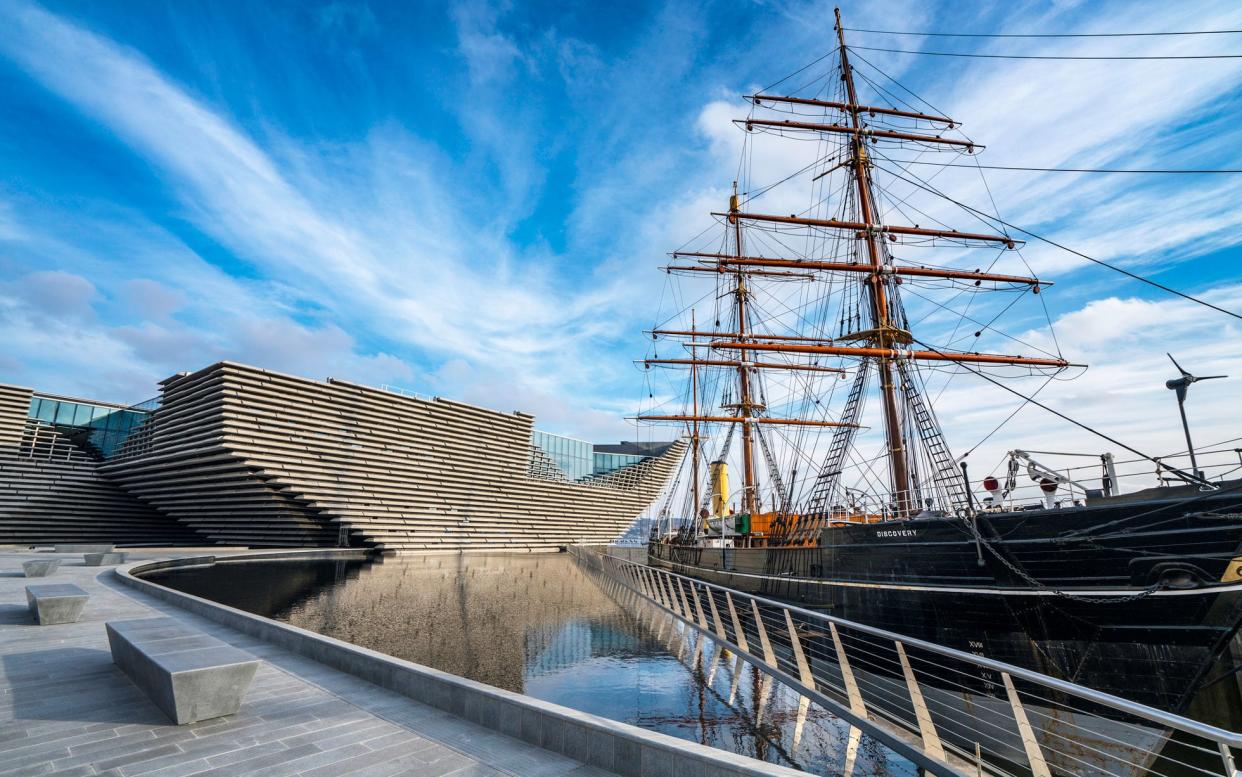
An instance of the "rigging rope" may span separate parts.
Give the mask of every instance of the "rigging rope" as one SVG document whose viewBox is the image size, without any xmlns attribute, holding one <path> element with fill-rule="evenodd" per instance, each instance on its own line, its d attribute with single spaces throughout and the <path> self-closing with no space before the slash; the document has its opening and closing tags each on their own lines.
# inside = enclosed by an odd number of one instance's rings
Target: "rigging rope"
<svg viewBox="0 0 1242 777">
<path fill-rule="evenodd" d="M 1036 400 L 1032 397 L 1027 396 L 963 362 L 959 362 L 958 366 L 971 372 L 993 384 L 1065 420 L 1142 458 L 1157 464 L 1161 464 L 1157 459 L 1119 441 Z M 1218 487 L 1204 479 L 1167 465 L 1162 465 L 1188 483 L 1197 484 L 1210 487 L 1214 490 Z M 945 354 L 931 345 L 916 338 L 911 338 L 916 342 L 929 350 L 944 356 Z"/>
<path fill-rule="evenodd" d="M 899 164 L 911 164 L 928 165 L 941 167 L 976 168 L 1009 171 L 1089 173 L 1104 174 L 1242 174 L 1242 169 L 1118 169 L 1096 168 L 1067 168 L 1045 167 L 988 165 L 982 164 L 966 164 L 908 160 L 889 160 Z"/>
<path fill-rule="evenodd" d="M 877 34 L 922 36 L 933 37 L 1001 38 L 1093 38 L 1126 37 L 1183 36 L 1203 35 L 1240 34 L 1242 30 L 1215 30 L 1193 31 L 1156 32 L 1104 33 L 1041 33 L 1025 34 L 1003 33 L 955 33 L 899 31 L 852 28 L 843 28 L 847 31 Z"/>
<path fill-rule="evenodd" d="M 1242 58 L 1242 54 L 1178 55 L 1112 55 L 1108 56 L 1094 55 L 1021 55 L 970 53 L 896 49 L 878 47 L 848 46 L 849 51 L 862 50 L 902 54 L 950 57 L 1029 60 L 1114 61 L 1137 60 L 1195 60 L 1238 59 Z"/>
<path fill-rule="evenodd" d="M 1218 306 L 1189 294 L 1177 290 L 1146 277 L 1139 275 L 1107 262 L 1090 256 L 1057 242 L 961 202 L 932 187 L 925 186 L 890 170 L 885 171 L 912 185 L 943 198 L 983 219 L 989 220 L 1030 237 L 1141 282 L 1238 319 L 1242 320 L 1242 315 Z"/>
<path fill-rule="evenodd" d="M 777 498 L 777 504 L 782 507 L 788 503 L 788 496 L 775 458 L 762 431 L 762 425 L 756 425 L 755 432 L 768 467 L 769 473 Z"/>
</svg>

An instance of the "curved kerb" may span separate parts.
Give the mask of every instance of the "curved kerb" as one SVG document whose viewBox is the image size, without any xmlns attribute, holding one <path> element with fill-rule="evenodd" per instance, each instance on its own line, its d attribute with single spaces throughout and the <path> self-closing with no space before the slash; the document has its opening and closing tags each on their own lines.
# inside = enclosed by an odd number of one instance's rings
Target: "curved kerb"
<svg viewBox="0 0 1242 777">
<path fill-rule="evenodd" d="M 666 775 L 747 776 L 775 775 L 789 777 L 805 773 L 572 709 L 477 682 L 178 591 L 142 579 L 138 574 L 159 570 L 260 560 L 348 559 L 365 557 L 366 551 L 319 551 L 244 552 L 225 556 L 207 555 L 136 562 L 115 569 L 121 583 L 228 627 L 474 723 L 553 752 L 629 777 L 662 777 Z"/>
</svg>

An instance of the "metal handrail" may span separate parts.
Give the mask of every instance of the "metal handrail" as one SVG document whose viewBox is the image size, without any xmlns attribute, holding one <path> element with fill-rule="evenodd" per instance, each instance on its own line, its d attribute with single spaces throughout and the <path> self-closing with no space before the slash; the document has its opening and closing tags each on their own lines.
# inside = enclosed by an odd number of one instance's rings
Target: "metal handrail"
<svg viewBox="0 0 1242 777">
<path fill-rule="evenodd" d="M 738 591 L 666 570 L 658 571 L 714 589 L 753 599 L 762 604 L 791 611 L 809 619 L 829 621 L 887 640 L 897 641 L 990 670 L 1000 672 L 1100 704 L 1178 730 L 1226 743 L 1234 747 L 1242 748 L 1242 733 L 1230 731 L 1189 719 L 1116 696 L 1020 667 L 949 647 L 799 607 L 792 604 Z M 637 563 L 616 559 L 628 564 Z"/>
<path fill-rule="evenodd" d="M 1004 694 L 983 694 L 1009 705 L 1033 775 L 1049 774 L 1036 734 L 1066 738 L 1064 728 L 1075 724 L 1057 720 L 1063 730 L 1050 733 L 1042 727 L 1036 733 L 1021 700 L 1038 705 L 1029 711 L 1046 722 L 1051 718 L 1037 706 L 1095 718 L 1101 714 L 1057 699 L 1058 695 L 1159 726 L 1161 743 L 1169 731 L 1207 740 L 1209 746 L 1182 743 L 1201 753 L 1214 753 L 1227 776 L 1236 776 L 1231 747 L 1242 747 L 1242 735 L 1017 666 L 774 600 L 738 591 L 687 576 L 574 547 L 575 555 L 710 639 L 723 642 L 753 660 L 757 667 L 829 708 L 856 725 L 874 726 L 866 711 L 885 718 L 941 753 L 941 758 L 926 762 L 926 753 L 913 760 L 937 773 L 957 773 L 957 769 L 941 772 L 936 766 L 948 766 L 930 714 L 915 676 L 913 660 L 922 672 L 937 668 L 967 676 L 975 672 L 992 672 L 1000 677 L 994 681 L 981 674 L 973 679 L 1004 688 Z M 1129 721 L 1104 717 L 1116 731 L 1106 734 L 1084 729 L 1100 747 L 1076 743 L 1079 752 L 1090 750 L 1138 769 L 1147 769 L 1105 749 L 1110 742 L 1154 760 L 1159 748 L 1145 750 L 1121 737 L 1154 733 Z M 850 643 L 854 661 L 866 671 L 897 675 L 894 659 L 857 646 L 857 634 L 895 646 L 911 700 L 903 700 L 872 678 L 851 672 L 843 635 Z M 849 709 L 818 692 L 820 683 L 838 693 L 842 692 L 834 677 L 816 677 L 814 663 L 833 665 L 834 659 L 850 701 Z M 836 648 L 822 650 L 812 642 L 802 646 L 797 627 L 818 624 L 831 632 Z M 770 634 L 782 639 L 781 648 L 795 657 L 785 673 L 771 648 Z M 868 731 L 898 751 L 907 750 L 899 736 L 894 747 L 891 732 Z M 735 602 L 742 602 L 746 620 L 754 620 L 749 633 L 733 610 Z M 731 628 L 726 627 L 717 609 L 727 601 L 731 614 Z M 716 628 L 710 630 L 699 593 L 704 592 Z M 743 640 L 762 640 L 765 655 L 759 656 Z M 1043 693 L 1017 689 L 1014 680 L 1043 688 Z M 864 704 L 858 681 L 869 684 L 870 705 Z M 951 743 L 943 743 L 968 762 L 971 755 Z M 1081 760 L 1074 754 L 1053 750 L 1067 760 Z M 966 665 L 973 672 L 965 672 L 941 660 Z M 990 770 L 1004 772 L 1007 767 L 989 761 Z M 972 733 L 1001 742 L 994 736 L 973 729 Z M 996 723 L 973 716 L 993 728 Z M 950 680 L 968 693 L 978 693 Z M 687 595 L 694 600 L 695 610 L 691 610 Z M 918 724 L 917 730 L 909 723 L 912 716 Z M 735 632 L 731 642 L 725 631 Z"/>
<path fill-rule="evenodd" d="M 880 741 L 898 754 L 919 765 L 929 772 L 944 777 L 969 777 L 973 773 L 959 764 L 953 765 L 931 757 L 916 744 L 888 729 L 876 725 L 873 721 L 815 689 L 799 684 L 798 679 L 779 669 L 765 635 L 765 656 L 759 656 L 721 637 L 715 632 L 683 616 L 680 610 L 673 610 L 643 592 L 627 586 L 628 590 L 646 598 L 648 602 L 710 640 L 724 643 L 734 652 L 745 657 L 754 668 L 775 679 L 825 708 L 830 710 L 854 726 Z M 589 557 L 584 556 L 577 546 L 571 546 L 570 550 L 579 560 L 590 563 Z M 643 566 L 611 557 L 598 557 L 632 566 Z"/>
<path fill-rule="evenodd" d="M 1129 491 L 1159 487 L 1174 487 L 1186 485 L 1166 470 L 1162 472 L 1151 467 L 1147 459 L 1132 459 L 1116 462 L 1117 467 L 1143 464 L 1127 471 L 1123 469 L 1117 472 L 1114 490 L 1126 484 Z M 1211 480 L 1216 481 L 1226 478 L 1235 478 L 1242 475 L 1242 449 L 1229 447 L 1210 448 L 1197 451 L 1199 469 Z M 1018 485 L 1003 499 L 1003 504 L 992 505 L 992 509 L 1019 507 L 1040 507 L 1044 499 L 1039 482 L 1030 482 L 1024 472 L 1019 475 Z M 1053 467 L 1054 471 L 1074 476 L 1076 480 L 1098 483 L 1099 461 L 1090 464 L 1066 467 Z M 1073 507 L 1066 500 L 1084 498 L 1082 491 L 1076 487 L 1062 486 L 1055 494 L 1063 510 Z M 1189 453 L 1181 452 L 1155 458 L 1165 464 L 1182 460 L 1189 461 Z M 978 502 L 986 494 L 978 487 L 980 483 L 976 481 L 972 486 Z"/>
<path fill-rule="evenodd" d="M 398 386 L 389 384 L 381 384 L 379 388 L 384 391 L 408 397 L 426 401 L 432 401 L 436 399 L 435 396 L 418 392 Z"/>
</svg>

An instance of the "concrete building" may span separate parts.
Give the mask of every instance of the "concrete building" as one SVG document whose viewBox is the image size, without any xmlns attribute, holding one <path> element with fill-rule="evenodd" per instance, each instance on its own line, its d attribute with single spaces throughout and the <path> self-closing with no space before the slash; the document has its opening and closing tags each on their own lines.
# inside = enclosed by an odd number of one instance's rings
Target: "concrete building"
<svg viewBox="0 0 1242 777">
<path fill-rule="evenodd" d="M 330 379 L 322 382 L 226 362 L 162 381 L 160 399 L 130 407 L 40 394 L 28 388 L 0 385 L 0 543 L 106 540 L 124 544 L 194 543 L 263 546 L 371 546 L 390 551 L 481 548 L 552 549 L 569 544 L 609 542 L 625 532 L 665 486 L 685 450 L 684 442 L 666 443 L 633 450 L 599 446 L 534 430 L 532 417 Z"/>
</svg>

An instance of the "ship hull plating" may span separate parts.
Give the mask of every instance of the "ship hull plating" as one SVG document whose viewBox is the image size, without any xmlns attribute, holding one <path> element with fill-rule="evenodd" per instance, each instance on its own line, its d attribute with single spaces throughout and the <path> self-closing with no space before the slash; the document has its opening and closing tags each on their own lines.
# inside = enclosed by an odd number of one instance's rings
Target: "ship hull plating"
<svg viewBox="0 0 1242 777">
<path fill-rule="evenodd" d="M 1242 497 L 1197 498 L 1191 511 L 1184 500 L 1161 500 L 1072 509 L 989 514 L 978 518 L 979 541 L 964 521 L 950 518 L 849 525 L 824 530 L 816 547 L 709 548 L 653 542 L 648 553 L 651 564 L 740 590 L 796 603 L 854 621 L 1016 664 L 1171 711 L 1185 712 L 1219 663 L 1242 620 L 1242 582 L 1238 581 L 1236 556 L 1242 555 Z"/>
</svg>

